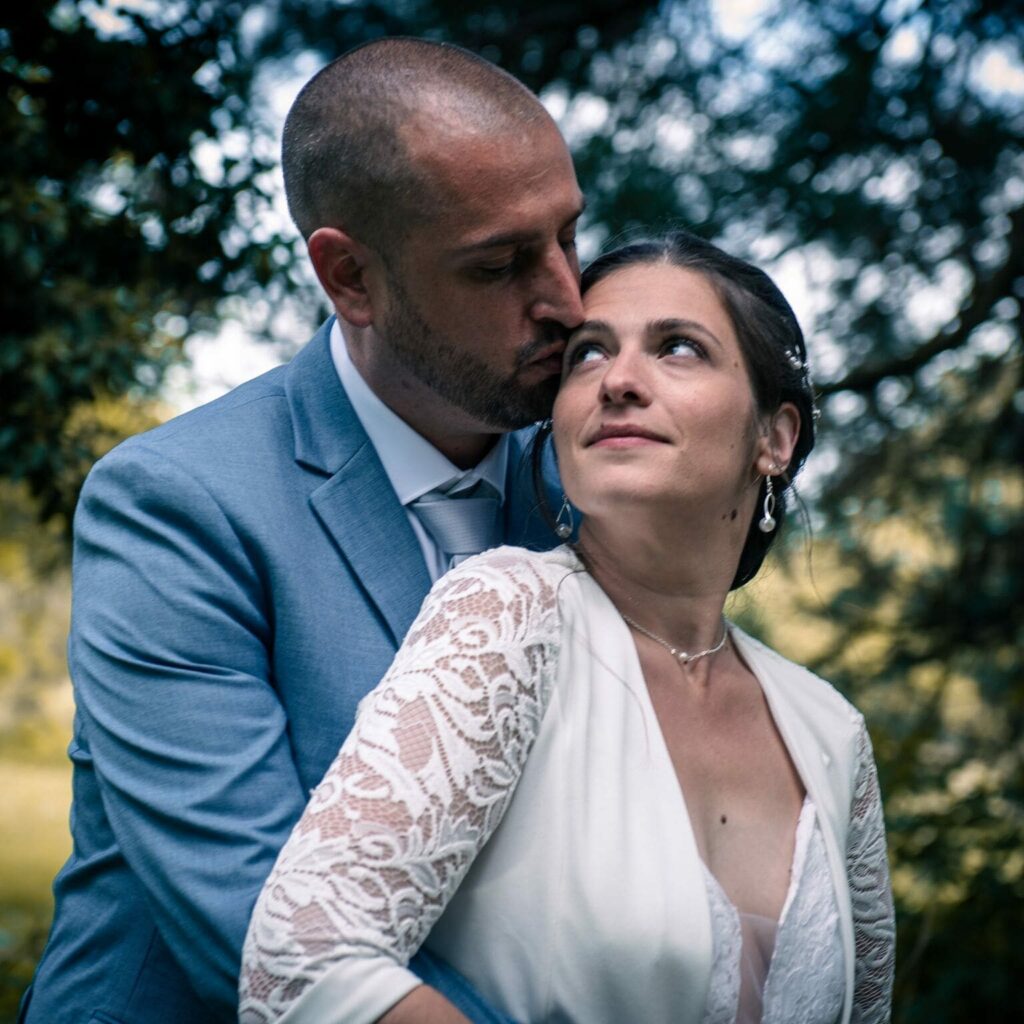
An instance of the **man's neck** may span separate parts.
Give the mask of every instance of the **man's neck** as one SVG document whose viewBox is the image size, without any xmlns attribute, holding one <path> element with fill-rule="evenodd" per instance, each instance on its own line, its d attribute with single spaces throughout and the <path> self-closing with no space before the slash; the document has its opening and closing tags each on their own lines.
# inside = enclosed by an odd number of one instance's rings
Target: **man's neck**
<svg viewBox="0 0 1024 1024">
<path fill-rule="evenodd" d="M 470 469 L 478 465 L 493 449 L 503 435 L 472 420 L 461 410 L 444 401 L 434 392 L 398 367 L 381 370 L 367 360 L 357 337 L 353 345 L 339 319 L 332 328 L 331 340 L 332 358 L 343 380 L 345 376 L 344 363 L 348 363 L 350 373 L 354 370 L 363 386 L 383 405 L 460 470 Z"/>
<path fill-rule="evenodd" d="M 501 434 L 433 436 L 422 431 L 415 427 L 424 437 L 459 469 L 469 469 L 479 464 L 493 448 L 500 438 Z"/>
</svg>

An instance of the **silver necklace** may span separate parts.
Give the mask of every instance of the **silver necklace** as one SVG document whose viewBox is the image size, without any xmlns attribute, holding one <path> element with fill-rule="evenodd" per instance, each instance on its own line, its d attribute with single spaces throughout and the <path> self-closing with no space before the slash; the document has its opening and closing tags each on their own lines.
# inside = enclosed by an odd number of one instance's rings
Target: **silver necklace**
<svg viewBox="0 0 1024 1024">
<path fill-rule="evenodd" d="M 653 633 L 626 615 L 621 613 L 624 621 L 636 630 L 667 649 L 682 665 L 688 665 L 697 660 L 716 653 L 724 647 L 728 633 L 724 616 L 722 620 L 722 635 L 719 641 L 712 647 L 698 653 L 691 654 L 675 647 L 667 641 Z"/>
</svg>

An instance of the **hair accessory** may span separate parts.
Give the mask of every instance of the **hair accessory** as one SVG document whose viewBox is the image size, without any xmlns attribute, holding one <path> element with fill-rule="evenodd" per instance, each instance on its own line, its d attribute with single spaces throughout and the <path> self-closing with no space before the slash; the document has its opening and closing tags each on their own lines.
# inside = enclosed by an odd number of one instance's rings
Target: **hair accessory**
<svg viewBox="0 0 1024 1024">
<path fill-rule="evenodd" d="M 675 647 L 667 641 L 651 632 L 624 614 L 620 613 L 625 622 L 640 633 L 664 647 L 683 665 L 688 665 L 697 660 L 716 653 L 722 649 L 725 644 L 728 632 L 724 616 L 722 620 L 722 636 L 714 646 L 698 653 L 691 654 Z"/>
<path fill-rule="evenodd" d="M 774 515 L 776 500 L 773 491 L 773 479 L 770 474 L 765 477 L 766 483 L 766 489 L 763 507 L 763 514 L 761 518 L 758 522 L 758 526 L 761 531 L 767 534 L 772 532 L 776 526 L 776 522 Z"/>
<path fill-rule="evenodd" d="M 800 384 L 810 397 L 812 416 L 816 422 L 820 415 L 814 395 L 814 388 L 810 373 L 810 366 L 807 357 L 797 349 L 785 349 L 785 356 L 788 363 L 794 371 L 800 375 Z"/>
<path fill-rule="evenodd" d="M 575 525 L 572 508 L 566 495 L 562 494 L 563 501 L 555 520 L 555 532 L 558 537 L 563 540 L 567 540 L 573 533 Z"/>
<path fill-rule="evenodd" d="M 784 354 L 788 363 L 793 370 L 801 374 L 805 385 L 810 385 L 810 367 L 807 355 L 798 348 L 784 349 Z"/>
</svg>

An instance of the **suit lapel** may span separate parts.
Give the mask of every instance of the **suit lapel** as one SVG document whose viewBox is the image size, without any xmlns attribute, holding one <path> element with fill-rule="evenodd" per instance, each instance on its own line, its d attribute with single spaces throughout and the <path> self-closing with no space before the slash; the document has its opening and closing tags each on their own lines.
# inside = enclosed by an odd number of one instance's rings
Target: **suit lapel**
<svg viewBox="0 0 1024 1024">
<path fill-rule="evenodd" d="M 560 542 L 540 510 L 540 504 L 533 485 L 530 452 L 535 428 L 529 428 L 511 434 L 506 482 L 505 523 L 505 542 L 538 551 L 549 550 Z M 544 459 L 544 482 L 549 507 L 553 515 L 560 506 L 560 486 L 550 445 L 547 445 Z"/>
<path fill-rule="evenodd" d="M 378 458 L 341 385 L 330 354 L 331 317 L 287 367 L 285 387 L 292 417 L 296 461 L 325 478 L 310 496 L 312 508 L 350 566 L 366 594 L 388 626 L 397 646 L 403 640 L 431 584 L 418 542 Z M 551 549 L 558 541 L 540 513 L 532 482 L 528 451 L 532 428 L 511 435 L 505 505 L 505 542 L 539 550 Z M 557 510 L 560 492 L 550 450 L 545 457 L 545 478 L 550 506 Z"/>
<path fill-rule="evenodd" d="M 312 509 L 350 566 L 369 599 L 389 627 L 396 646 L 403 640 L 431 584 L 419 545 L 375 451 L 352 408 L 334 367 L 329 348 L 330 319 L 288 366 L 285 387 L 292 415 L 296 461 L 327 478 L 310 493 Z"/>
<path fill-rule="evenodd" d="M 372 446 L 367 441 L 343 467 L 310 496 L 314 510 L 350 565 L 365 591 L 388 625 L 396 645 L 400 644 L 412 623 L 430 586 L 430 581 L 419 546 L 409 524 L 407 515 L 394 493 Z"/>
</svg>

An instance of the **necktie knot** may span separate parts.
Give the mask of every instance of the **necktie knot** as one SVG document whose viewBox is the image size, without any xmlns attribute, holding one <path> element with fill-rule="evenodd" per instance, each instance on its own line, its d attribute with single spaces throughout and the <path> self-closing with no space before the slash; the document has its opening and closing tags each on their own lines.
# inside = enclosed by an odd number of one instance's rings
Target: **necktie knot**
<svg viewBox="0 0 1024 1024">
<path fill-rule="evenodd" d="M 450 558 L 449 566 L 455 565 L 466 558 L 498 545 L 500 541 L 499 513 L 500 503 L 498 492 L 487 482 L 481 480 L 472 488 L 451 495 L 439 489 L 428 492 L 410 504 L 411 509 L 442 552 Z"/>
</svg>

